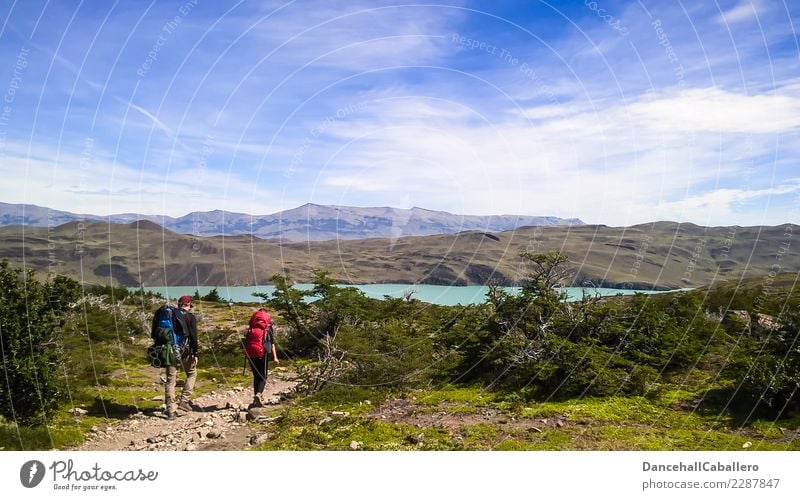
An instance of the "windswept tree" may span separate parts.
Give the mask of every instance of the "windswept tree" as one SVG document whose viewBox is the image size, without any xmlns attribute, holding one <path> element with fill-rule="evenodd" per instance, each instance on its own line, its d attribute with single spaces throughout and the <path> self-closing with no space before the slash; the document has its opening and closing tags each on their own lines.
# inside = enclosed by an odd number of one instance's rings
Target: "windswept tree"
<svg viewBox="0 0 800 500">
<path fill-rule="evenodd" d="M 200 299 L 204 301 L 219 303 L 223 301 L 216 287 L 215 287 Z"/>
<path fill-rule="evenodd" d="M 519 255 L 526 260 L 528 272 L 525 280 L 518 295 L 509 294 L 497 286 L 490 286 L 488 298 L 494 309 L 493 326 L 498 333 L 504 336 L 511 336 L 518 334 L 530 340 L 538 340 L 548 331 L 556 314 L 564 309 L 566 294 L 557 287 L 566 283 L 572 272 L 568 264 L 569 260 L 567 256 L 557 251 L 541 254 L 524 252 Z"/>
</svg>

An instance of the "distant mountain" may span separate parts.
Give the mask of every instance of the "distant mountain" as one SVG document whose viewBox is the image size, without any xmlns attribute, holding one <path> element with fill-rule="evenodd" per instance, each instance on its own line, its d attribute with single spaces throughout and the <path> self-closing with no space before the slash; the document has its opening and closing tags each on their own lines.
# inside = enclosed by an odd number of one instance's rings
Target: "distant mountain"
<svg viewBox="0 0 800 500">
<path fill-rule="evenodd" d="M 0 203 L 0 226 L 19 224 L 35 227 L 53 227 L 77 220 L 125 224 L 140 220 L 148 220 L 175 232 L 197 236 L 238 235 L 251 235 L 263 238 L 278 238 L 289 242 L 361 239 L 379 237 L 394 239 L 401 237 L 456 233 L 469 230 L 500 232 L 527 226 L 582 225 L 582 220 L 542 216 L 496 215 L 485 216 L 459 215 L 419 208 L 403 209 L 384 207 L 366 208 L 310 204 L 269 215 L 254 215 L 216 210 L 205 212 L 193 212 L 178 218 L 157 215 L 121 214 L 102 216 L 65 212 L 38 206 Z"/>
<path fill-rule="evenodd" d="M 39 276 L 62 274 L 85 282 L 139 286 L 209 285 L 213 286 L 266 284 L 274 274 L 287 274 L 298 282 L 310 282 L 315 269 L 328 270 L 333 278 L 342 283 L 412 283 L 458 285 L 496 283 L 508 285 L 520 284 L 530 269 L 519 254 L 524 251 L 540 253 L 558 249 L 569 257 L 574 276 L 570 283 L 641 289 L 695 287 L 726 280 L 764 276 L 777 272 L 800 273 L 800 252 L 788 244 L 791 234 L 800 234 L 800 226 L 704 227 L 686 223 L 660 222 L 620 228 L 599 225 L 528 227 L 503 232 L 469 231 L 428 236 L 292 243 L 275 239 L 261 239 L 248 235 L 203 237 L 174 233 L 146 220 L 125 224 L 71 222 L 54 228 L 11 226 L 0 228 L 0 258 L 36 269 Z"/>
</svg>

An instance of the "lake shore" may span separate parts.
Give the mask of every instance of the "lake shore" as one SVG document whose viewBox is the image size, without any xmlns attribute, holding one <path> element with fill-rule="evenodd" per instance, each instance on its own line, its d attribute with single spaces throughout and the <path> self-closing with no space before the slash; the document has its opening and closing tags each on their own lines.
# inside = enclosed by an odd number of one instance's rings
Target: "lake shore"
<svg viewBox="0 0 800 500">
<path fill-rule="evenodd" d="M 380 284 L 352 285 L 338 285 L 357 288 L 370 297 L 380 299 L 387 297 L 392 298 L 403 298 L 410 294 L 410 297 L 421 301 L 439 305 L 459 305 L 479 304 L 485 302 L 489 287 L 473 285 L 469 286 L 455 286 L 419 284 L 384 283 Z M 198 294 L 204 296 L 215 289 L 223 301 L 237 303 L 256 303 L 261 301 L 252 294 L 271 294 L 276 288 L 272 285 L 262 285 L 258 286 L 183 286 L 161 287 L 142 287 L 147 292 L 153 292 L 175 300 L 178 296 Z M 679 290 L 640 290 L 628 288 L 590 287 L 562 287 L 567 296 L 568 301 L 580 300 L 584 294 L 601 296 L 630 295 L 637 293 L 661 293 Z M 298 289 L 309 290 L 313 288 L 313 284 L 301 283 L 293 285 Z M 521 287 L 501 287 L 506 291 L 513 294 L 519 293 Z M 141 288 L 128 288 L 134 293 Z"/>
</svg>

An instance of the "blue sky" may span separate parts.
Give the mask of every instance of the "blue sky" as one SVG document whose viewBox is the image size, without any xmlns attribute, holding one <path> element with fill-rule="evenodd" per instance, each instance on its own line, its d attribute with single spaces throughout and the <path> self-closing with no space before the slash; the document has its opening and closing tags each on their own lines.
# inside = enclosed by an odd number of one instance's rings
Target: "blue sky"
<svg viewBox="0 0 800 500">
<path fill-rule="evenodd" d="M 419 207 L 465 214 L 553 215 L 618 226 L 658 220 L 689 221 L 705 225 L 800 223 L 800 48 L 796 30 L 800 23 L 800 5 L 792 2 L 747 0 L 700 2 L 535 1 L 447 2 L 438 5 L 375 1 L 116 1 L 5 1 L 0 8 L 0 202 L 36 204 L 74 212 L 182 215 L 215 208 L 263 215 L 307 203 L 371 206 Z"/>
</svg>

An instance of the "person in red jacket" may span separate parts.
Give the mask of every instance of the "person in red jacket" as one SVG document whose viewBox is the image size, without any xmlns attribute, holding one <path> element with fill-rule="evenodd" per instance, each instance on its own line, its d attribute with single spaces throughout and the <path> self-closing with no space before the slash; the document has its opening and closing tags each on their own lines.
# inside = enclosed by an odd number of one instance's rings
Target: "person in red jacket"
<svg viewBox="0 0 800 500">
<path fill-rule="evenodd" d="M 266 385 L 268 365 L 268 355 L 272 355 L 274 363 L 279 363 L 272 333 L 271 322 L 271 317 L 265 309 L 259 308 L 250 318 L 248 333 L 246 339 L 244 350 L 254 377 L 253 383 L 254 397 L 250 407 L 263 407 L 261 397 Z"/>
</svg>

